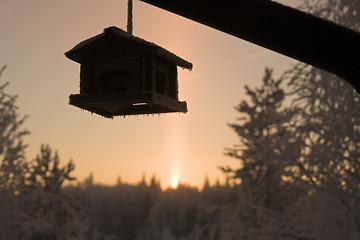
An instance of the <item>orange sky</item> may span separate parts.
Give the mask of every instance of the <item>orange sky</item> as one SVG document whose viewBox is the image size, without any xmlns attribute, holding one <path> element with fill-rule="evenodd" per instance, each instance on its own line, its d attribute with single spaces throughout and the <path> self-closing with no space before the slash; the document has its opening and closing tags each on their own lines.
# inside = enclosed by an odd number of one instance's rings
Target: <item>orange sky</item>
<svg viewBox="0 0 360 240">
<path fill-rule="evenodd" d="M 212 184 L 218 179 L 223 182 L 224 176 L 217 167 L 226 165 L 237 166 L 237 161 L 223 155 L 224 149 L 238 143 L 238 138 L 226 124 L 234 121 L 238 115 L 234 108 L 244 96 L 244 85 L 255 86 L 260 84 L 266 66 L 274 67 L 276 77 L 290 67 L 291 59 L 244 41 L 138 1 L 134 1 L 134 35 L 155 43 L 193 63 L 194 69 L 190 72 L 178 68 L 180 100 L 187 101 L 189 113 L 185 114 L 166 114 L 159 116 L 143 116 L 108 119 L 83 111 L 68 104 L 68 95 L 79 92 L 79 65 L 65 57 L 64 53 L 81 41 L 102 32 L 104 28 L 114 25 L 126 29 L 126 1 L 67 0 L 57 1 L 33 0 L 1 0 L 0 5 L 0 28 L 1 32 L 0 57 L 0 66 L 7 63 L 8 67 L 2 76 L 1 81 L 10 81 L 9 92 L 19 94 L 18 104 L 22 115 L 30 115 L 25 125 L 32 133 L 25 139 L 29 145 L 28 158 L 32 159 L 39 150 L 42 143 L 49 143 L 52 148 L 57 149 L 63 162 L 73 159 L 76 165 L 75 175 L 81 181 L 92 172 L 96 182 L 114 184 L 119 175 L 124 182 L 134 183 L 139 182 L 144 173 L 148 179 L 155 173 L 165 187 L 171 184 L 172 175 L 178 174 L 180 181 L 201 187 L 207 174 Z"/>
</svg>

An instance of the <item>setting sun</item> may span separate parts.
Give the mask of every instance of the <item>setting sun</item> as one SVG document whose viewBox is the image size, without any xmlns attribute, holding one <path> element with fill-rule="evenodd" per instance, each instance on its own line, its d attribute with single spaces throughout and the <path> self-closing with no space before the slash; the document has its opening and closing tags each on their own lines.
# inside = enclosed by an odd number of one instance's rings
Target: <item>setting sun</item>
<svg viewBox="0 0 360 240">
<path fill-rule="evenodd" d="M 171 177 L 171 184 L 170 182 L 171 188 L 175 188 L 174 189 L 178 187 L 179 183 L 179 178 L 180 180 L 179 173 L 176 169 L 174 169 L 172 174 Z"/>
</svg>

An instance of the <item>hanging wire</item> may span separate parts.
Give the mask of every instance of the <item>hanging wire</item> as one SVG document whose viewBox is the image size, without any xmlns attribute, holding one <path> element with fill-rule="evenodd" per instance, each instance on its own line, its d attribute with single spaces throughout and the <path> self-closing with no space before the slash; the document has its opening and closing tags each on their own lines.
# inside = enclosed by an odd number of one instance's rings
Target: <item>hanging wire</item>
<svg viewBox="0 0 360 240">
<path fill-rule="evenodd" d="M 127 22 L 127 32 L 132 35 L 133 31 L 133 21 L 132 23 L 133 16 L 132 12 L 133 6 L 133 2 L 132 0 L 128 0 L 128 12 L 127 17 L 128 15 Z"/>
</svg>

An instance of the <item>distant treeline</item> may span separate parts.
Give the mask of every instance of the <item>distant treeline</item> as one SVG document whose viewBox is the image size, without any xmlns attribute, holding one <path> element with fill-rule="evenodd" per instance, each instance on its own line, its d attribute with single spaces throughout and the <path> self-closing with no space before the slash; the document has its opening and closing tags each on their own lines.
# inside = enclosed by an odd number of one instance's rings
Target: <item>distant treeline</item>
<svg viewBox="0 0 360 240">
<path fill-rule="evenodd" d="M 149 240 L 207 240 L 220 239 L 224 240 L 247 239 L 278 239 L 282 240 L 299 239 L 359 239 L 360 233 L 358 222 L 358 211 L 351 210 L 356 202 L 352 195 L 346 197 L 334 194 L 332 189 L 322 189 L 304 182 L 300 184 L 293 181 L 282 181 L 280 187 L 265 189 L 260 185 L 254 186 L 245 183 L 239 184 L 228 184 L 211 186 L 205 180 L 204 188 L 200 189 L 186 185 L 179 185 L 177 189 L 170 189 L 162 190 L 159 182 L 154 176 L 148 184 L 143 180 L 136 184 L 119 183 L 113 186 L 94 184 L 91 177 L 82 183 L 76 185 L 64 187 L 61 193 L 74 200 L 83 208 L 83 213 L 89 227 L 88 239 Z M 98 238 L 96 234 L 101 234 L 102 238 Z"/>
<path fill-rule="evenodd" d="M 181 184 L 175 189 L 169 188 L 165 190 L 161 189 L 160 181 L 154 175 L 148 184 L 143 180 L 137 184 L 118 183 L 113 186 L 93 184 L 92 175 L 88 179 L 76 186 L 67 186 L 63 189 L 65 194 L 81 201 L 81 205 L 85 207 L 85 214 L 89 220 L 91 227 L 108 236 L 113 236 L 117 239 L 179 239 L 190 237 L 199 226 L 204 222 L 208 220 L 206 214 L 209 206 L 220 206 L 229 202 L 230 198 L 234 198 L 234 187 L 222 185 L 210 186 L 206 178 L 202 190 L 185 184 Z"/>
</svg>

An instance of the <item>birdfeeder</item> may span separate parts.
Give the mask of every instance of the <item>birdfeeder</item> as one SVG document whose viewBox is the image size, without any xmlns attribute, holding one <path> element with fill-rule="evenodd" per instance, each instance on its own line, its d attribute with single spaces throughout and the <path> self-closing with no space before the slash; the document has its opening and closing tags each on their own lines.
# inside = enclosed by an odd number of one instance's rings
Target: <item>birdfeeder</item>
<svg viewBox="0 0 360 240">
<path fill-rule="evenodd" d="M 70 104 L 97 114 L 107 117 L 144 114 L 154 114 L 172 112 L 187 112 L 187 104 L 178 100 L 178 89 L 177 66 L 191 70 L 192 64 L 161 47 L 135 36 L 128 32 L 116 27 L 108 27 L 100 34 L 83 41 L 64 54 L 70 59 L 80 64 L 80 93 L 70 95 Z"/>
</svg>

